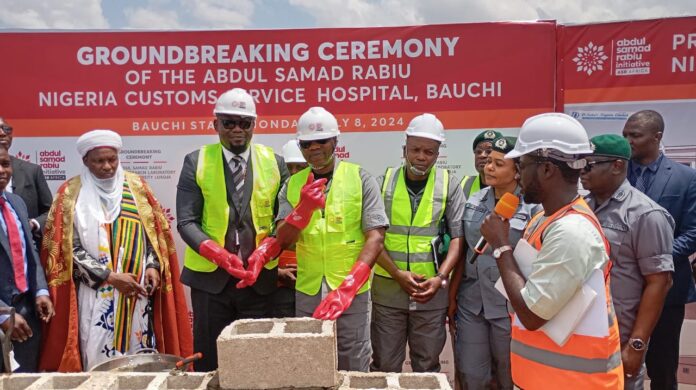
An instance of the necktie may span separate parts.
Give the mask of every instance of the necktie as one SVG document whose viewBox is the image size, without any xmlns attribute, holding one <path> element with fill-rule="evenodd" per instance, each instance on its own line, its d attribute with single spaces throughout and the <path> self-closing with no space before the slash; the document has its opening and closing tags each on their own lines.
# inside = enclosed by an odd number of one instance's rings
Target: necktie
<svg viewBox="0 0 696 390">
<path fill-rule="evenodd" d="M 646 189 L 645 174 L 647 167 L 642 167 L 640 168 L 639 169 L 639 173 L 637 177 L 636 178 L 635 188 L 640 191 L 644 193 Z"/>
<path fill-rule="evenodd" d="M 27 291 L 27 284 L 24 269 L 24 259 L 20 235 L 17 224 L 11 210 L 6 204 L 6 200 L 4 197 L 0 197 L 0 208 L 2 208 L 2 213 L 7 229 L 7 234 L 11 251 L 11 257 L 14 274 L 16 288 L 21 292 Z"/>
<path fill-rule="evenodd" d="M 232 165 L 231 169 L 232 171 L 232 177 L 235 188 L 235 191 L 239 191 L 244 184 L 245 174 L 245 162 L 241 156 L 236 155 L 231 159 Z"/>
</svg>

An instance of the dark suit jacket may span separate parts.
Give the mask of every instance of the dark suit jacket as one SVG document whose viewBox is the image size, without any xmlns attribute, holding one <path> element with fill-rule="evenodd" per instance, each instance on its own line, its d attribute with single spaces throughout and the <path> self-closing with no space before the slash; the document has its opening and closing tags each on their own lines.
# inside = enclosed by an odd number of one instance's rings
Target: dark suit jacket
<svg viewBox="0 0 696 390">
<path fill-rule="evenodd" d="M 27 280 L 30 294 L 34 295 L 38 289 L 47 289 L 47 285 L 43 268 L 41 266 L 38 254 L 34 245 L 31 245 L 32 240 L 32 236 L 28 218 L 27 209 L 22 199 L 18 196 L 14 194 L 5 192 L 6 197 L 19 217 L 22 224 L 22 232 L 26 241 L 27 269 Z M 10 254 L 11 252 L 8 237 L 0 228 L 0 286 L 0 306 L 4 307 L 11 306 L 13 295 L 17 293 L 15 286 L 13 269 Z"/>
<path fill-rule="evenodd" d="M 42 169 L 39 165 L 19 159 L 11 156 L 11 162 L 13 170 L 12 181 L 12 192 L 23 199 L 27 209 L 29 218 L 37 220 L 43 229 L 52 203 L 53 197 L 43 173 Z"/>
<path fill-rule="evenodd" d="M 694 286 L 694 281 L 688 257 L 696 251 L 696 170 L 678 163 L 664 156 L 662 161 L 646 194 L 671 214 L 675 222 L 673 254 L 674 265 L 673 284 L 665 301 L 665 305 L 682 305 L 690 301 L 696 300 L 696 290 Z M 629 164 L 629 169 L 633 168 Z"/>
<path fill-rule="evenodd" d="M 195 177 L 198 162 L 199 150 L 189 153 L 185 158 L 178 184 L 176 204 L 177 212 L 177 228 L 182 238 L 188 246 L 197 251 L 201 242 L 210 238 L 201 228 L 201 222 L 204 199 Z M 247 266 L 246 258 L 255 250 L 255 232 L 251 215 L 250 201 L 253 187 L 253 168 L 251 157 L 247 163 L 247 172 L 240 204 L 243 205 L 239 213 L 235 209 L 232 189 L 234 188 L 229 167 L 223 158 L 224 169 L 227 191 L 226 195 L 230 211 L 225 246 L 228 251 L 234 251 L 234 244 L 235 224 L 239 225 L 240 248 L 237 254 Z M 210 273 L 204 273 L 191 270 L 184 266 L 181 276 L 181 282 L 193 288 L 214 294 L 220 293 L 232 277 L 225 271 L 219 268 Z M 258 293 L 264 295 L 272 293 L 277 287 L 277 270 L 268 270 L 264 268 L 252 288 Z M 276 159 L 281 177 L 281 186 L 289 176 L 283 158 L 276 154 Z M 242 218 L 238 221 L 240 214 Z"/>
</svg>

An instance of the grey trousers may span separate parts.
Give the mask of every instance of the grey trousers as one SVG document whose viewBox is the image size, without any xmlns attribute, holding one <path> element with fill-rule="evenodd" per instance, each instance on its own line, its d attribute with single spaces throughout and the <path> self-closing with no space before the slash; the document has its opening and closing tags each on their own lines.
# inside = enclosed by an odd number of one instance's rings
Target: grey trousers
<svg viewBox="0 0 696 390">
<path fill-rule="evenodd" d="M 337 340 L 338 366 L 339 370 L 368 372 L 371 352 L 370 340 L 369 317 L 370 291 L 356 295 L 350 307 L 336 320 Z M 313 296 L 306 295 L 298 291 L 296 295 L 296 317 L 311 317 L 315 309 L 321 301 L 321 293 Z"/>
<path fill-rule="evenodd" d="M 474 314 L 460 306 L 457 313 L 457 334 L 454 354 L 455 353 L 459 371 L 462 375 L 461 382 L 466 384 L 468 390 L 488 389 L 491 381 L 492 364 L 496 362 L 497 378 L 501 390 L 513 390 L 510 359 L 511 325 L 509 318 L 487 319 L 482 314 L 478 315 Z"/>
<path fill-rule="evenodd" d="M 445 327 L 446 309 L 412 311 L 380 305 L 373 302 L 372 309 L 371 335 L 373 354 L 373 361 L 371 365 L 371 371 L 391 372 L 401 372 L 405 357 L 405 348 L 408 341 L 412 370 L 416 372 L 440 372 L 440 366 L 439 357 L 444 347 L 446 340 L 446 331 Z"/>
</svg>

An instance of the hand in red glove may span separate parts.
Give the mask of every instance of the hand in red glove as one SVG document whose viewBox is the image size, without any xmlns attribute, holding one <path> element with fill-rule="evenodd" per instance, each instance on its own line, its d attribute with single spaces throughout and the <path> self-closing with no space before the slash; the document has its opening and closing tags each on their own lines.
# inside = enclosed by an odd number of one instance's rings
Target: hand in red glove
<svg viewBox="0 0 696 390">
<path fill-rule="evenodd" d="M 247 276 L 237 283 L 236 288 L 245 288 L 254 284 L 264 265 L 279 255 L 282 249 L 278 240 L 274 237 L 266 237 L 259 245 L 246 261 L 248 261 L 247 272 Z"/>
<path fill-rule="evenodd" d="M 349 307 L 358 291 L 368 279 L 372 271 L 370 266 L 363 262 L 357 261 L 352 268 L 351 271 L 337 289 L 330 292 L 322 301 L 313 313 L 313 317 L 317 319 L 328 320 L 335 320 Z"/>
<path fill-rule="evenodd" d="M 300 199 L 297 205 L 291 213 L 285 218 L 285 222 L 301 230 L 307 226 L 311 220 L 312 214 L 316 209 L 324 208 L 326 200 L 324 192 L 327 179 L 324 178 L 314 181 L 314 173 L 310 171 L 306 183 L 303 187 L 300 194 Z"/>
<path fill-rule="evenodd" d="M 244 279 L 248 275 L 243 266 L 243 263 L 239 257 L 229 252 L 214 241 L 209 239 L 202 242 L 199 247 L 199 254 L 225 270 L 231 275 L 239 279 Z"/>
</svg>

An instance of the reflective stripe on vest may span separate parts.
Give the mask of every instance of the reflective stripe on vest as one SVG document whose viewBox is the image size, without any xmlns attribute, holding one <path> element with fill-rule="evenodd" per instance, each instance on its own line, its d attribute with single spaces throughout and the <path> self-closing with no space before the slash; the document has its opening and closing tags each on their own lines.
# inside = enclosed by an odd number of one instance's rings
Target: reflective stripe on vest
<svg viewBox="0 0 696 390">
<path fill-rule="evenodd" d="M 511 361 L 513 380 L 517 386 L 526 389 L 556 389 L 560 388 L 605 389 L 623 389 L 623 373 L 618 325 L 612 304 L 609 283 L 610 262 L 605 269 L 605 289 L 608 318 L 608 336 L 596 336 L 573 334 L 563 346 L 556 345 L 542 330 L 530 331 L 512 324 Z M 542 246 L 543 233 L 550 224 L 567 215 L 580 214 L 587 218 L 599 231 L 608 252 L 609 245 L 595 216 L 582 198 L 578 197 L 575 201 L 561 209 L 540 223 L 542 212 L 534 216 L 528 226 L 524 238 L 539 251 Z"/>
<path fill-rule="evenodd" d="M 475 176 L 465 176 L 462 180 L 460 185 L 467 199 L 468 199 L 474 194 L 480 190 L 480 175 Z"/>
<path fill-rule="evenodd" d="M 413 207 L 405 181 L 405 173 L 403 167 L 387 169 L 382 188 L 382 195 L 390 225 L 385 234 L 385 249 L 398 268 L 402 270 L 407 270 L 430 278 L 436 275 L 431 241 L 439 233 L 439 223 L 443 216 L 447 198 L 449 177 L 447 170 L 437 168 L 431 169 L 422 197 L 418 205 L 415 215 L 412 214 Z M 381 276 L 391 277 L 388 272 L 376 264 L 375 273 Z"/>
<path fill-rule="evenodd" d="M 336 289 L 349 273 L 364 245 L 365 237 L 362 228 L 362 182 L 360 176 L 360 166 L 342 160 L 335 168 L 327 196 L 325 209 L 314 211 L 311 221 L 301 233 L 296 244 L 297 270 L 296 290 L 309 295 L 316 295 L 321 288 L 321 282 L 324 277 L 331 289 Z M 307 168 L 291 176 L 288 182 L 287 197 L 290 204 L 294 207 L 298 204 L 301 190 L 306 181 L 311 168 Z M 370 286 L 369 280 L 358 292 L 366 292 Z"/>
<path fill-rule="evenodd" d="M 201 221 L 201 229 L 213 240 L 224 247 L 229 220 L 229 206 L 226 194 L 225 171 L 227 163 L 224 158 L 221 143 L 204 145 L 199 152 L 196 174 L 196 181 L 201 190 L 204 200 Z M 280 174 L 275 156 L 272 148 L 252 143 L 250 154 L 253 173 L 253 186 L 250 204 L 252 219 L 256 234 L 256 245 L 267 236 L 273 228 L 273 218 L 275 201 L 280 184 Z M 187 246 L 185 251 L 184 264 L 189 269 L 200 272 L 212 272 L 217 269 L 217 265 L 202 257 L 193 249 Z M 275 260 L 266 264 L 266 268 L 272 268 L 278 264 Z"/>
</svg>

